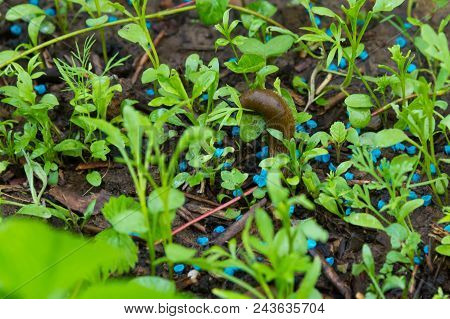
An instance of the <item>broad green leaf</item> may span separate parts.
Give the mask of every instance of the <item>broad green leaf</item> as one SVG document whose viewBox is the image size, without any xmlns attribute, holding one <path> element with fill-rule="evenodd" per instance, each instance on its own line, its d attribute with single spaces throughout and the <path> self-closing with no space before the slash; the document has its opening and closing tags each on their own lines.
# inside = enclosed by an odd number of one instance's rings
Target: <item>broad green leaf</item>
<svg viewBox="0 0 450 319">
<path fill-rule="evenodd" d="M 184 204 L 184 194 L 179 190 L 167 187 L 162 187 L 156 189 L 151 192 L 148 198 L 148 205 L 150 214 L 157 214 L 163 212 L 167 209 L 169 211 L 175 210 L 180 207 Z"/>
<path fill-rule="evenodd" d="M 389 12 L 391 11 L 402 4 L 405 0 L 376 0 L 375 4 L 373 8 L 373 12 L 377 13 L 378 12 Z"/>
<path fill-rule="evenodd" d="M 15 21 L 21 19 L 27 21 L 28 21 L 36 15 L 45 15 L 44 11 L 40 8 L 37 6 L 30 4 L 21 4 L 13 7 L 8 10 L 5 16 L 5 19 L 9 21 Z"/>
<path fill-rule="evenodd" d="M 225 64 L 232 72 L 240 74 L 257 72 L 265 66 L 265 61 L 264 57 L 257 55 L 244 54 L 237 63 L 231 61 L 229 62 L 225 62 Z"/>
<path fill-rule="evenodd" d="M 333 213 L 338 216 L 341 216 L 335 199 L 323 193 L 320 193 L 319 197 L 316 200 L 319 204 L 326 208 L 326 209 L 332 213 Z"/>
<path fill-rule="evenodd" d="M 111 197 L 101 210 L 104 216 L 116 231 L 127 235 L 133 233 L 143 234 L 147 232 L 147 223 L 140 209 L 140 205 L 132 198 L 122 195 L 119 197 Z"/>
<path fill-rule="evenodd" d="M 445 244 L 447 245 L 440 245 L 436 247 L 436 252 L 437 252 L 442 255 L 450 257 L 450 244 Z"/>
<path fill-rule="evenodd" d="M 72 139 L 67 139 L 54 146 L 54 151 L 63 153 L 64 155 L 76 157 L 80 157 L 84 148 L 84 146 L 80 141 Z"/>
<path fill-rule="evenodd" d="M 258 208 L 255 213 L 255 220 L 258 230 L 258 231 L 262 238 L 265 242 L 270 243 L 273 239 L 274 233 L 274 229 L 272 221 L 268 214 L 262 209 Z"/>
<path fill-rule="evenodd" d="M 241 293 L 233 291 L 214 288 L 212 291 L 214 294 L 220 298 L 225 299 L 250 299 L 251 297 Z"/>
<path fill-rule="evenodd" d="M 246 38 L 241 45 L 238 46 L 239 50 L 244 54 L 257 55 L 264 57 L 266 59 L 270 57 L 274 57 L 279 56 L 286 52 L 290 49 L 294 42 L 294 38 L 289 35 L 280 35 L 273 38 L 266 43 L 262 43 L 260 40 L 253 38 Z"/>
<path fill-rule="evenodd" d="M 344 220 L 349 223 L 358 226 L 364 227 L 381 230 L 384 230 L 384 228 L 380 221 L 375 217 L 372 215 L 365 213 L 354 213 L 352 214 L 344 217 Z"/>
<path fill-rule="evenodd" d="M 92 118 L 83 117 L 78 118 L 87 125 L 95 127 L 103 132 L 108 135 L 108 141 L 115 146 L 120 149 L 125 150 L 125 139 L 121 132 L 119 128 L 116 127 L 110 123 L 104 120 Z"/>
<path fill-rule="evenodd" d="M 349 107 L 356 109 L 365 109 L 370 108 L 374 105 L 373 104 L 369 95 L 364 94 L 352 94 L 345 99 L 345 104 Z"/>
<path fill-rule="evenodd" d="M 119 36 L 133 43 L 137 43 L 141 45 L 144 49 L 148 49 L 148 43 L 145 32 L 142 30 L 141 26 L 135 23 L 131 23 L 121 27 L 123 28 L 118 31 Z"/>
<path fill-rule="evenodd" d="M 382 289 L 383 292 L 386 292 L 393 289 L 401 289 L 401 290 L 405 289 L 406 283 L 405 284 L 405 279 L 402 275 L 402 277 L 391 275 L 386 278 L 383 284 Z"/>
<path fill-rule="evenodd" d="M 107 22 L 108 21 L 108 17 L 107 15 L 103 15 L 97 18 L 90 18 L 86 20 L 86 22 L 87 26 L 91 27 L 101 25 Z"/>
<path fill-rule="evenodd" d="M 383 148 L 389 147 L 402 142 L 406 140 L 408 138 L 404 132 L 402 130 L 398 129 L 384 129 L 384 130 L 377 132 L 374 138 L 375 146 Z"/>
<path fill-rule="evenodd" d="M 97 187 L 101 185 L 102 179 L 101 174 L 97 171 L 92 171 L 86 175 L 86 179 L 92 186 Z"/>
<path fill-rule="evenodd" d="M 259 115 L 244 113 L 242 116 L 240 126 L 240 137 L 245 144 L 254 140 L 260 136 L 264 130 L 266 125 L 265 121 L 263 117 Z"/>
<path fill-rule="evenodd" d="M 165 246 L 165 252 L 167 259 L 174 263 L 184 262 L 188 261 L 194 257 L 196 253 L 195 249 L 188 248 L 178 244 L 172 243 Z"/>
<path fill-rule="evenodd" d="M 375 264 L 373 256 L 370 248 L 368 244 L 364 244 L 362 250 L 362 258 L 365 265 L 369 271 L 371 275 L 374 275 L 375 273 Z"/>
<path fill-rule="evenodd" d="M 334 140 L 335 141 L 339 144 L 342 144 L 346 139 L 347 132 L 345 127 L 344 123 L 343 123 L 339 121 L 333 123 L 330 128 L 330 132 Z"/>
<path fill-rule="evenodd" d="M 200 18 L 201 22 L 207 25 L 212 25 L 217 23 L 221 21 L 224 14 L 227 8 L 229 0 L 196 0 L 196 8 Z"/>
<path fill-rule="evenodd" d="M 33 45 L 36 46 L 38 41 L 38 36 L 41 25 L 44 20 L 45 20 L 46 16 L 45 15 L 41 15 L 36 17 L 31 20 L 28 26 L 28 34 Z"/>
<path fill-rule="evenodd" d="M 34 204 L 30 204 L 30 205 L 25 206 L 18 210 L 16 214 L 34 216 L 46 219 L 50 218 L 52 215 L 51 211 L 46 207 L 39 205 Z"/>
</svg>

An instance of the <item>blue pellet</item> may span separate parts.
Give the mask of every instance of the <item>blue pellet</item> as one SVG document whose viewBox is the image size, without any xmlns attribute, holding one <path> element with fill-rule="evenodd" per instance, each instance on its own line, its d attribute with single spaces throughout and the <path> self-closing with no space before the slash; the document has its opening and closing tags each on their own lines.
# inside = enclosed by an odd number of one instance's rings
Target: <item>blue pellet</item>
<svg viewBox="0 0 450 319">
<path fill-rule="evenodd" d="M 240 134 L 240 127 L 238 126 L 234 126 L 232 129 L 232 136 L 239 136 Z"/>
<path fill-rule="evenodd" d="M 417 68 L 416 64 L 412 63 L 407 67 L 407 72 L 410 73 L 414 72 Z"/>
<path fill-rule="evenodd" d="M 38 6 L 40 1 L 38 0 L 29 0 L 29 2 L 28 0 L 29 4 L 35 5 Z"/>
<path fill-rule="evenodd" d="M 347 209 L 346 207 L 345 214 L 347 216 L 351 215 L 352 212 L 350 207 L 348 207 Z"/>
<path fill-rule="evenodd" d="M 354 174 L 350 173 L 352 172 L 347 172 L 344 174 L 344 178 L 349 181 L 354 179 Z"/>
<path fill-rule="evenodd" d="M 328 68 L 328 70 L 333 71 L 338 71 L 338 68 L 336 64 L 332 63 L 331 63 Z"/>
<path fill-rule="evenodd" d="M 331 37 L 333 36 L 332 32 L 331 31 L 328 27 L 326 30 L 326 34 Z"/>
<path fill-rule="evenodd" d="M 316 121 L 312 120 L 308 120 L 306 123 L 306 126 L 310 129 L 314 129 L 318 127 L 316 126 L 318 126 Z"/>
<path fill-rule="evenodd" d="M 118 20 L 119 19 L 115 16 L 113 15 L 109 15 L 111 16 L 108 16 L 108 22 L 114 22 Z"/>
<path fill-rule="evenodd" d="M 239 270 L 239 268 L 237 267 L 226 267 L 224 270 L 224 272 L 228 275 L 232 276 L 236 273 L 235 272 Z"/>
<path fill-rule="evenodd" d="M 179 167 L 179 171 L 182 172 L 186 171 L 187 167 L 187 162 L 185 161 L 181 161 L 178 166 Z"/>
<path fill-rule="evenodd" d="M 379 200 L 377 204 L 378 211 L 379 210 L 380 210 L 386 205 L 385 201 L 381 200 Z"/>
<path fill-rule="evenodd" d="M 228 162 L 224 162 L 226 163 L 223 163 L 222 169 L 226 170 L 231 168 L 232 167 L 232 163 Z"/>
<path fill-rule="evenodd" d="M 444 147 L 444 151 L 446 155 L 450 155 L 450 145 L 445 145 Z"/>
<path fill-rule="evenodd" d="M 307 249 L 309 250 L 313 249 L 317 246 L 317 242 L 316 241 L 312 239 L 308 239 L 307 242 Z"/>
<path fill-rule="evenodd" d="M 435 175 L 437 171 L 436 170 L 436 166 L 434 164 L 430 164 L 430 171 L 432 175 Z"/>
<path fill-rule="evenodd" d="M 155 93 L 154 89 L 148 89 L 145 91 L 148 96 L 154 96 L 155 94 Z"/>
<path fill-rule="evenodd" d="M 46 93 L 47 89 L 45 84 L 39 84 L 34 87 L 34 90 L 40 95 L 42 95 Z"/>
<path fill-rule="evenodd" d="M 408 30 L 409 29 L 413 27 L 413 25 L 408 22 L 404 22 L 404 28 Z"/>
<path fill-rule="evenodd" d="M 22 33 L 22 29 L 20 25 L 16 24 L 15 24 L 10 27 L 10 31 L 13 35 L 18 36 Z"/>
<path fill-rule="evenodd" d="M 378 149 L 371 150 L 373 151 L 371 153 L 373 162 L 376 163 L 381 155 L 382 154 L 380 149 L 376 148 Z"/>
<path fill-rule="evenodd" d="M 407 154 L 411 155 L 415 155 L 417 150 L 415 146 L 413 144 L 412 146 L 406 147 L 406 150 Z"/>
<path fill-rule="evenodd" d="M 242 195 L 242 191 L 241 189 L 237 189 L 235 190 L 234 190 L 232 194 L 233 194 L 234 197 L 237 197 Z"/>
<path fill-rule="evenodd" d="M 431 204 L 432 200 L 432 196 L 430 195 L 425 195 L 423 196 L 422 197 L 422 198 L 424 202 L 423 206 L 427 207 L 428 206 Z"/>
<path fill-rule="evenodd" d="M 199 246 L 204 246 L 208 245 L 209 242 L 209 238 L 207 237 L 198 237 L 197 240 L 197 244 L 201 245 Z"/>
<path fill-rule="evenodd" d="M 400 46 L 400 48 L 404 48 L 407 44 L 407 40 L 402 36 L 400 36 L 396 38 L 396 44 Z"/>
<path fill-rule="evenodd" d="M 357 26 L 363 26 L 365 23 L 365 21 L 361 19 L 357 19 Z"/>
<path fill-rule="evenodd" d="M 295 210 L 295 206 L 293 205 L 292 204 L 289 208 L 289 216 L 292 216 L 294 214 Z"/>
<path fill-rule="evenodd" d="M 306 131 L 302 124 L 297 124 L 296 127 L 296 132 L 306 132 Z"/>
<path fill-rule="evenodd" d="M 421 178 L 421 177 L 418 173 L 414 173 L 411 179 L 411 180 L 413 183 L 417 183 L 420 182 Z"/>
<path fill-rule="evenodd" d="M 418 196 L 414 191 L 410 191 L 408 197 L 409 200 L 413 200 L 418 198 Z"/>
<path fill-rule="evenodd" d="M 209 97 L 207 93 L 206 93 L 202 95 L 201 98 L 202 101 L 207 101 Z"/>
<path fill-rule="evenodd" d="M 195 265 L 193 265 L 193 268 L 198 271 L 202 270 L 201 269 L 199 266 Z"/>
<path fill-rule="evenodd" d="M 224 149 L 222 148 L 217 148 L 214 153 L 214 156 L 218 158 L 222 156 L 224 152 Z"/>
<path fill-rule="evenodd" d="M 239 221 L 242 217 L 244 215 L 239 215 L 234 219 L 237 221 Z"/>
<path fill-rule="evenodd" d="M 334 258 L 335 257 L 328 257 L 325 259 L 327 263 L 331 266 L 333 266 L 335 261 Z"/>
<path fill-rule="evenodd" d="M 330 162 L 328 166 L 329 170 L 333 172 L 337 171 L 336 170 L 336 168 L 333 163 Z"/>
<path fill-rule="evenodd" d="M 213 231 L 214 231 L 214 232 L 219 234 L 224 232 L 225 231 L 225 227 L 220 225 L 216 227 L 215 227 Z"/>
<path fill-rule="evenodd" d="M 56 10 L 53 8 L 49 8 L 45 10 L 44 11 L 47 16 L 55 16 L 56 14 Z"/>
<path fill-rule="evenodd" d="M 446 232 L 450 232 L 450 223 L 448 226 L 447 224 L 444 228 L 444 229 Z"/>
<path fill-rule="evenodd" d="M 261 149 L 261 151 L 256 153 L 256 157 L 259 159 L 263 159 L 267 158 L 269 154 L 269 150 L 268 146 L 263 146 Z"/>
<path fill-rule="evenodd" d="M 344 58 L 342 58 L 339 64 L 339 68 L 343 69 L 347 68 L 347 60 Z"/>
<path fill-rule="evenodd" d="M 180 274 L 184 271 L 185 267 L 185 265 L 183 264 L 178 264 L 174 266 L 173 269 L 176 274 Z"/>
<path fill-rule="evenodd" d="M 317 26 L 320 27 L 321 25 L 321 20 L 319 16 L 314 16 L 314 19 Z"/>
<path fill-rule="evenodd" d="M 152 23 L 150 21 L 146 21 L 146 28 L 149 29 L 152 27 Z"/>
<path fill-rule="evenodd" d="M 416 256 L 415 255 L 413 259 L 414 263 L 414 264 L 419 265 L 420 265 L 422 261 L 420 257 Z"/>
<path fill-rule="evenodd" d="M 427 245 L 426 244 L 423 248 L 423 252 L 426 254 L 430 253 L 429 252 L 429 246 Z"/>
<path fill-rule="evenodd" d="M 363 50 L 359 56 L 360 59 L 364 61 L 368 59 L 369 55 L 367 51 L 365 50 Z"/>
</svg>

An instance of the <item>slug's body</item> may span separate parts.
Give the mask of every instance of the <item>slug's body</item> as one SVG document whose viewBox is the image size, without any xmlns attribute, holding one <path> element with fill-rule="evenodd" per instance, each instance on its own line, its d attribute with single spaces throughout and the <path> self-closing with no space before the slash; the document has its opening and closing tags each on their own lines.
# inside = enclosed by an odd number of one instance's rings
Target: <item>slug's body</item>
<svg viewBox="0 0 450 319">
<path fill-rule="evenodd" d="M 267 127 L 281 131 L 283 134 L 284 138 L 289 139 L 294 136 L 295 128 L 295 123 L 291 109 L 289 107 L 283 98 L 273 91 L 265 89 L 257 89 L 255 90 L 251 90 L 243 94 L 240 99 L 241 104 L 243 108 L 253 110 L 265 119 Z M 285 151 L 284 146 L 270 135 L 269 143 L 269 147 L 271 155 L 275 154 L 277 152 Z"/>
</svg>

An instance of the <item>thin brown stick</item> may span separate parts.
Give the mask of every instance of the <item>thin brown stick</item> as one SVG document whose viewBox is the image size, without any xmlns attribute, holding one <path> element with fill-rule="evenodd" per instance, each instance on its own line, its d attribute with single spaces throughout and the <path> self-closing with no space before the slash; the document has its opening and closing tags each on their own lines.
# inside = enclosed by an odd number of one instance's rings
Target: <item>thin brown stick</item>
<svg viewBox="0 0 450 319">
<path fill-rule="evenodd" d="M 185 192 L 184 194 L 186 198 L 192 199 L 196 201 L 204 203 L 214 207 L 218 207 L 220 204 L 217 203 L 209 200 L 205 198 L 198 196 Z"/>
<path fill-rule="evenodd" d="M 185 220 L 185 221 L 190 222 L 193 218 L 189 211 L 183 207 L 181 207 L 177 210 L 177 214 Z M 192 224 L 192 226 L 198 230 L 203 233 L 206 233 L 206 230 L 204 226 L 198 223 Z"/>
</svg>

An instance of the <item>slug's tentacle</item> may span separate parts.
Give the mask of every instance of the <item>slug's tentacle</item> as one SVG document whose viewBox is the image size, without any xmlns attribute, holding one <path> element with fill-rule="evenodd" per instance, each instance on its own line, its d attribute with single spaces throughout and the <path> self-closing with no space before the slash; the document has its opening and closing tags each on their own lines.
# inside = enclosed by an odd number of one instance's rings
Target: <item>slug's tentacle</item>
<svg viewBox="0 0 450 319">
<path fill-rule="evenodd" d="M 257 89 L 255 90 L 251 90 L 246 92 L 241 96 L 240 101 L 243 108 L 249 109 L 254 111 L 265 119 L 267 127 L 281 131 L 283 134 L 284 138 L 289 139 L 294 136 L 295 128 L 295 123 L 292 111 L 282 97 L 273 91 L 266 89 Z M 271 155 L 276 153 L 285 151 L 285 147 L 281 143 L 270 136 L 269 143 L 269 147 Z"/>
</svg>

